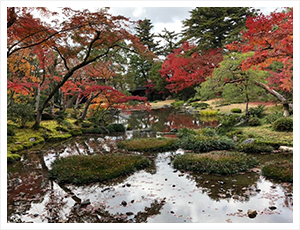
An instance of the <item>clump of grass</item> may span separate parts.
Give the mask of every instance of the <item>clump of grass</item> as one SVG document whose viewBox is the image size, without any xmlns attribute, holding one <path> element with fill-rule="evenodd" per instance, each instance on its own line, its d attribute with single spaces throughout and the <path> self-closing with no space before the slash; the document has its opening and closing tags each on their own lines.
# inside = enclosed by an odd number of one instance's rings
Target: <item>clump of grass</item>
<svg viewBox="0 0 300 230">
<path fill-rule="evenodd" d="M 178 146 L 182 148 L 187 150 L 191 150 L 199 152 L 207 152 L 215 150 L 228 150 L 232 148 L 233 148 L 234 144 L 233 140 L 228 138 L 228 137 L 218 135 L 215 129 L 205 128 L 197 130 L 194 130 L 185 128 L 179 130 L 178 134 L 177 134 L 179 138 L 178 142 Z"/>
<path fill-rule="evenodd" d="M 272 145 L 268 145 L 263 143 L 253 143 L 251 144 L 240 144 L 237 148 L 238 151 L 248 153 L 259 153 L 266 152 L 264 153 L 271 152 L 275 149 L 274 148 Z"/>
<path fill-rule="evenodd" d="M 67 157 L 58 159 L 53 162 L 51 166 L 52 168 L 49 172 L 49 178 L 56 180 L 60 183 L 83 184 L 88 184 L 94 182 L 99 182 L 109 180 L 120 176 L 127 175 L 137 170 L 142 169 L 150 165 L 150 161 L 146 158 L 142 156 L 136 155 L 128 155 L 115 154 L 111 155 L 80 155 Z"/>
<path fill-rule="evenodd" d="M 177 148 L 177 139 L 171 138 L 141 138 L 137 139 L 134 139 L 122 141 L 118 143 L 118 147 L 126 149 L 132 151 L 162 151 L 173 150 Z"/>
<path fill-rule="evenodd" d="M 200 113 L 201 116 L 216 116 L 218 114 L 218 110 L 201 110 Z"/>
<path fill-rule="evenodd" d="M 234 173 L 245 171 L 254 166 L 258 164 L 258 160 L 256 158 L 247 155 L 243 153 L 235 152 L 227 152 L 224 151 L 220 152 L 213 152 L 202 154 L 189 153 L 183 155 L 177 156 L 173 162 L 174 167 L 181 170 L 185 170 L 204 173 L 219 174 L 236 174 Z"/>
<path fill-rule="evenodd" d="M 262 175 L 266 176 L 266 177 L 283 181 L 289 182 L 293 182 L 293 161 L 291 160 L 283 160 L 279 161 L 275 161 L 267 162 L 262 168 Z"/>
</svg>

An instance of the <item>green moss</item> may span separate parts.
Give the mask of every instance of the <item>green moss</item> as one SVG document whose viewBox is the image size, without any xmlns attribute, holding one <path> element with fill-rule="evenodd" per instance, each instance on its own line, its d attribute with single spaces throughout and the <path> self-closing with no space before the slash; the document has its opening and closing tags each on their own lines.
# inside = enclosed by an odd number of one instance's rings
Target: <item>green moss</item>
<svg viewBox="0 0 300 230">
<path fill-rule="evenodd" d="M 258 160 L 256 158 L 247 155 L 243 153 L 235 152 L 227 152 L 224 151 L 220 152 L 213 152 L 202 154 L 198 154 L 190 153 L 178 156 L 177 156 L 173 162 L 174 167 L 181 170 L 195 171 L 196 172 L 218 174 L 234 174 L 238 172 L 245 171 L 254 166 L 258 164 Z"/>
<path fill-rule="evenodd" d="M 288 182 L 293 182 L 293 161 L 291 160 L 285 160 L 281 161 L 275 161 L 267 162 L 262 168 L 262 175 L 267 176 L 265 177 L 270 178 Z"/>
<path fill-rule="evenodd" d="M 127 175 L 137 170 L 142 169 L 150 165 L 150 161 L 146 158 L 142 156 L 136 155 L 129 155 L 113 154 L 111 155 L 91 155 L 93 156 L 84 155 L 72 156 L 58 159 L 53 162 L 51 166 L 52 169 L 49 171 L 49 175 L 50 179 L 54 179 L 61 183 L 84 184 L 88 184 L 94 182 L 99 182 L 109 180 L 120 176 Z"/>
<path fill-rule="evenodd" d="M 21 156 L 17 154 L 13 154 L 9 153 L 7 155 L 7 163 L 12 163 L 18 160 L 20 160 Z"/>
<path fill-rule="evenodd" d="M 162 151 L 173 150 L 177 148 L 177 139 L 171 138 L 142 138 L 138 139 L 134 139 L 122 141 L 118 143 L 118 147 L 126 149 L 132 151 Z"/>
</svg>

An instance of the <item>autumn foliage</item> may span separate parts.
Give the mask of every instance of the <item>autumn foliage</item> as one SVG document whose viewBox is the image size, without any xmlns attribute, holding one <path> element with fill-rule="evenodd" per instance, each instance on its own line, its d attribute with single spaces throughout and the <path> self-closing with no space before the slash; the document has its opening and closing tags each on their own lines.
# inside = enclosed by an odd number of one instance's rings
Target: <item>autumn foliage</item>
<svg viewBox="0 0 300 230">
<path fill-rule="evenodd" d="M 165 78 L 168 83 L 169 84 L 165 87 L 172 92 L 177 92 L 190 87 L 199 85 L 200 83 L 204 82 L 206 77 L 211 75 L 214 68 L 216 68 L 222 60 L 220 49 L 213 49 L 206 51 L 201 54 L 199 52 L 195 52 L 190 55 L 189 54 L 196 46 L 187 42 L 184 42 L 180 48 L 174 50 L 174 52 L 170 54 L 164 62 L 162 68 L 159 72 Z"/>
<path fill-rule="evenodd" d="M 248 17 L 246 24 L 247 30 L 242 32 L 242 42 L 235 42 L 227 46 L 228 49 L 232 50 L 236 50 L 246 53 L 244 52 L 255 51 L 254 55 L 243 61 L 241 66 L 242 70 L 247 70 L 256 66 L 263 70 L 269 71 L 270 75 L 268 79 L 269 85 L 277 89 L 284 90 L 288 92 L 291 92 L 293 88 L 293 9 L 288 9 L 283 12 L 274 12 L 269 15 L 265 15 L 261 14 L 256 17 Z M 274 71 L 271 65 L 275 63 L 282 63 L 282 67 L 278 68 Z"/>
</svg>

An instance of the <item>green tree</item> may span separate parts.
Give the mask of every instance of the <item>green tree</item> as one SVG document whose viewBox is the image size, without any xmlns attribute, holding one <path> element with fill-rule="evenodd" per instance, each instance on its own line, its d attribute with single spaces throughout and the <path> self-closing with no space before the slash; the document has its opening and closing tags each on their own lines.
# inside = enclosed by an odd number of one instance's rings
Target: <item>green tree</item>
<svg viewBox="0 0 300 230">
<path fill-rule="evenodd" d="M 132 54 L 128 56 L 130 60 L 129 63 L 129 68 L 127 76 L 127 77 L 130 83 L 131 80 L 131 88 L 135 88 L 137 86 L 143 86 L 148 83 L 148 78 L 149 80 L 148 74 L 153 64 L 153 57 L 146 57 L 142 55 L 136 54 Z M 154 43 L 154 34 L 150 32 L 153 27 L 153 26 L 150 19 L 145 19 L 139 21 L 137 26 L 135 27 L 136 33 L 135 35 L 139 38 L 141 43 L 148 48 L 149 51 L 153 52 L 157 51 L 158 47 L 158 43 Z"/>
<path fill-rule="evenodd" d="M 256 69 L 252 69 L 245 71 L 241 70 L 240 66 L 242 61 L 252 56 L 254 54 L 249 52 L 244 54 L 238 53 L 231 53 L 225 56 L 224 59 L 220 64 L 219 68 L 214 69 L 212 77 L 208 77 L 206 81 L 202 85 L 196 89 L 197 91 L 196 96 L 199 96 L 203 99 L 213 98 L 219 95 L 224 99 L 230 102 L 246 102 L 246 114 L 248 114 L 248 105 L 250 101 L 257 100 L 270 99 L 265 91 L 260 87 L 256 85 L 256 82 L 265 82 L 268 76 L 267 72 Z"/>
<path fill-rule="evenodd" d="M 163 56 L 166 57 L 171 53 L 173 52 L 173 50 L 179 47 L 179 43 L 178 38 L 179 38 L 179 34 L 174 31 L 168 31 L 165 27 L 164 29 L 161 34 L 160 32 L 157 37 L 161 38 L 162 40 L 163 45 L 159 47 L 159 49 L 158 54 Z"/>
<path fill-rule="evenodd" d="M 225 44 L 229 44 L 233 41 L 239 40 L 239 35 L 240 31 L 244 29 L 247 16 L 257 14 L 257 10 L 250 7 L 197 7 L 190 12 L 191 14 L 190 18 L 183 21 L 184 29 L 182 33 L 183 35 L 182 41 L 186 40 L 195 42 L 200 50 L 205 50 L 211 48 L 222 48 Z"/>
</svg>

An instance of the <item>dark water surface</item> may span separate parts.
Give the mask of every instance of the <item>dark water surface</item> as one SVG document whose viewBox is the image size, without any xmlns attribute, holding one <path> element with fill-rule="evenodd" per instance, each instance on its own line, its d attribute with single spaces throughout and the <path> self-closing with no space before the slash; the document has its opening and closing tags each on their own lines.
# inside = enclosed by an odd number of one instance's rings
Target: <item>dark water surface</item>
<svg viewBox="0 0 300 230">
<path fill-rule="evenodd" d="M 171 162 L 177 154 L 182 154 L 182 151 L 153 153 L 143 154 L 152 161 L 151 167 L 134 173 L 128 176 L 105 183 L 94 183 L 86 186 L 60 185 L 48 179 L 47 174 L 52 162 L 59 157 L 82 154 L 108 154 L 112 152 L 119 152 L 116 146 L 116 140 L 132 138 L 134 131 L 128 131 L 125 135 L 117 136 L 99 136 L 90 135 L 73 138 L 56 144 L 46 144 L 24 152 L 21 162 L 8 166 L 8 213 L 7 222 L 28 222 L 41 223 L 58 222 L 95 223 L 104 222 L 109 223 L 113 222 L 122 223 L 128 222 L 167 223 L 224 223 L 229 222 L 238 223 L 293 223 L 293 207 L 292 184 L 275 182 L 266 179 L 261 175 L 259 167 L 251 171 L 231 176 L 225 176 L 198 174 L 177 171 L 172 166 Z M 249 218 L 247 214 L 248 209 L 256 210 L 258 214 L 255 218 Z M 257 156 L 264 163 L 266 156 Z M 175 126 L 170 125 L 170 127 L 160 131 L 167 131 Z M 278 157 L 276 154 L 270 158 Z M 154 117 L 152 122 L 156 124 Z"/>
</svg>

